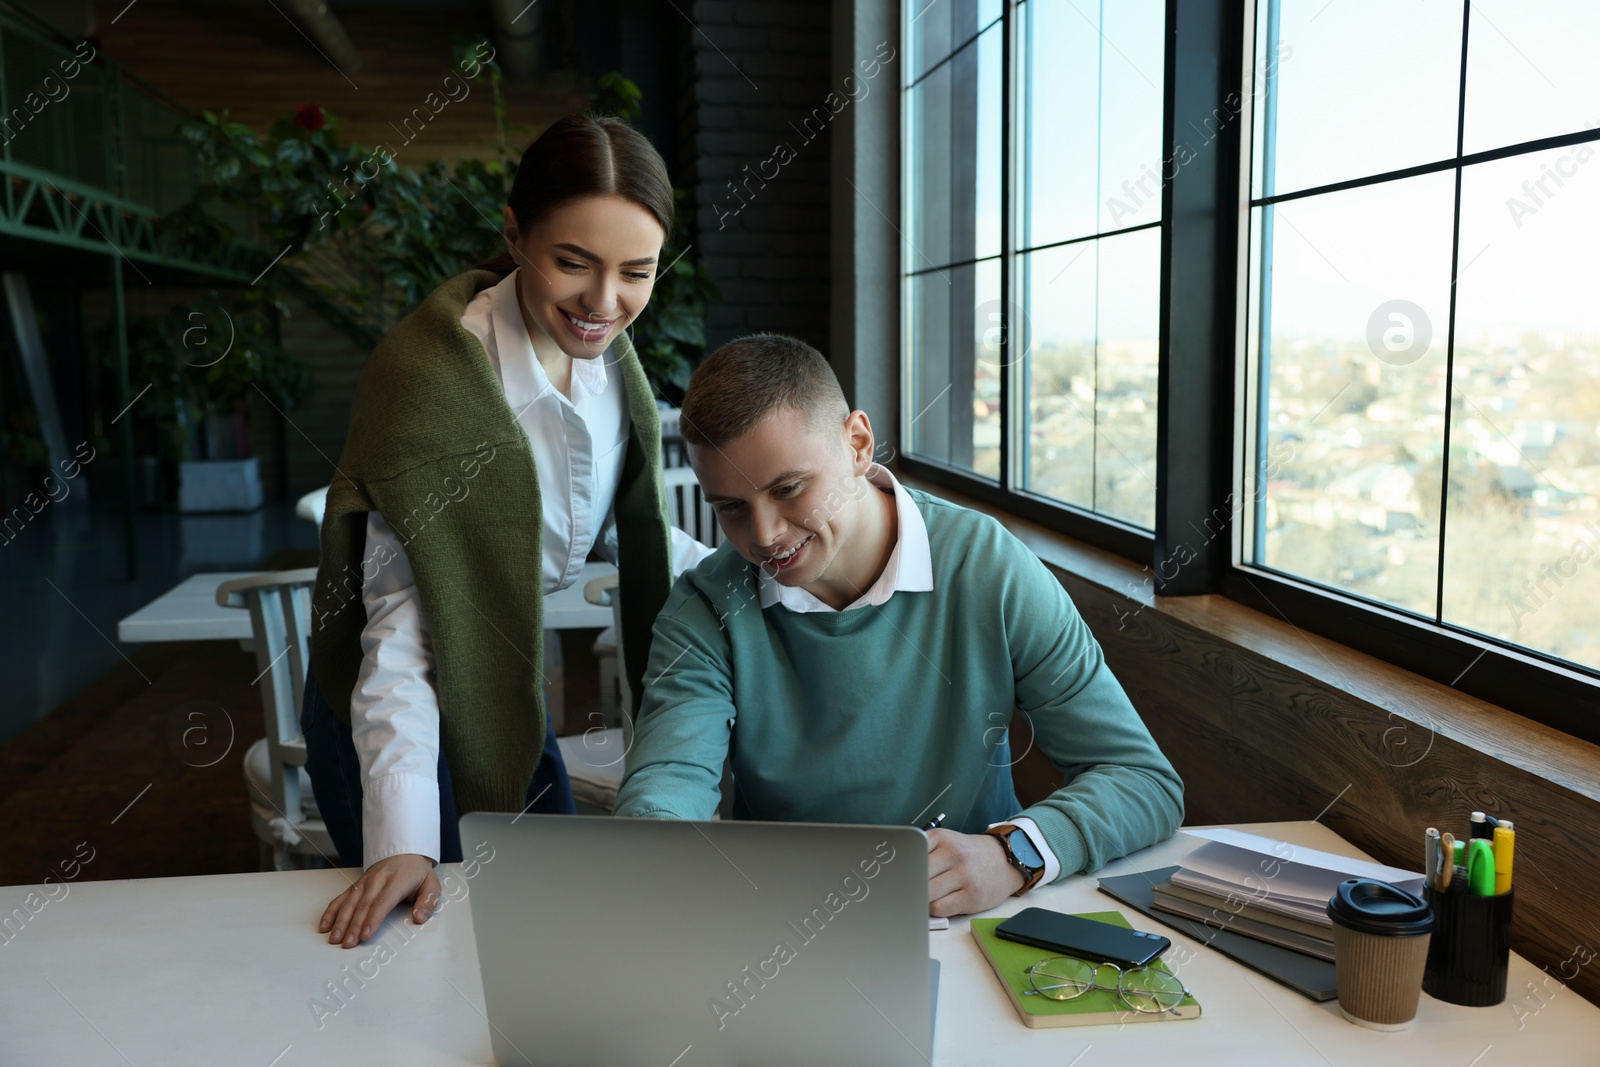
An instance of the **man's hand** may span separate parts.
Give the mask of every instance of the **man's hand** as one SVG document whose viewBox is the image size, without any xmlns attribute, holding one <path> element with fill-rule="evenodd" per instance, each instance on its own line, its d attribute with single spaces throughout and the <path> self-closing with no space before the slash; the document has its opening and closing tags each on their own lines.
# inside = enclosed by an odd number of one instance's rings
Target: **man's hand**
<svg viewBox="0 0 1600 1067">
<path fill-rule="evenodd" d="M 425 923 L 438 905 L 441 887 L 430 858 L 416 854 L 401 854 L 385 858 L 374 864 L 352 885 L 329 904 L 319 923 L 319 932 L 329 933 L 329 942 L 350 948 L 369 939 L 392 909 L 403 900 L 416 900 L 411 916 L 417 924 Z"/>
<path fill-rule="evenodd" d="M 929 895 L 931 916 L 944 917 L 982 912 L 994 907 L 1022 888 L 1024 876 L 1007 862 L 1002 842 L 991 834 L 969 835 L 942 829 L 927 831 L 929 846 Z"/>
</svg>

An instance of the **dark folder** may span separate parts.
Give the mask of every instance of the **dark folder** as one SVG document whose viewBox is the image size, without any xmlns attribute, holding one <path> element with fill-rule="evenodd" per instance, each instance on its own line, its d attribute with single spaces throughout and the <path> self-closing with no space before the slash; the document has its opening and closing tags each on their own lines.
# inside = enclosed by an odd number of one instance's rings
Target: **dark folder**
<svg viewBox="0 0 1600 1067">
<path fill-rule="evenodd" d="M 1337 995 L 1334 964 L 1305 954 L 1156 910 L 1153 906 L 1153 887 L 1171 877 L 1177 865 L 1151 871 L 1099 879 L 1100 890 L 1157 921 L 1181 932 L 1318 1002 L 1332 1001 Z"/>
</svg>

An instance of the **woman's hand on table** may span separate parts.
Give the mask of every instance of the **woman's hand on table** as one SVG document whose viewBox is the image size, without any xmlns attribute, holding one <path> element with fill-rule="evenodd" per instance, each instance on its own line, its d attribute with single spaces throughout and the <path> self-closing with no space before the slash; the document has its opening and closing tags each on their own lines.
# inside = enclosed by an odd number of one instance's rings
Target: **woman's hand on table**
<svg viewBox="0 0 1600 1067">
<path fill-rule="evenodd" d="M 320 919 L 318 931 L 329 934 L 329 942 L 351 948 L 371 938 L 390 911 L 402 901 L 415 901 L 411 918 L 418 924 L 426 922 L 438 905 L 441 885 L 434 871 L 434 862 L 428 857 L 416 854 L 400 854 L 380 860 L 365 871 L 360 878 L 331 902 Z"/>
</svg>

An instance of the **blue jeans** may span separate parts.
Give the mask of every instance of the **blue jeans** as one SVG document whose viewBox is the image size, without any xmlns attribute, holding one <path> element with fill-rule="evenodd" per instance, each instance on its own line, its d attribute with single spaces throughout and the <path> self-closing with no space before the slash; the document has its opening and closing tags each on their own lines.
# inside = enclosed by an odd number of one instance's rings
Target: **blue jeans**
<svg viewBox="0 0 1600 1067">
<path fill-rule="evenodd" d="M 301 722 L 307 750 L 306 767 L 324 823 L 345 867 L 364 867 L 362 827 L 362 788 L 359 762 L 349 725 L 339 718 L 320 692 L 312 669 L 308 666 Z M 575 814 L 576 808 L 568 778 L 551 723 L 547 728 L 544 747 L 525 796 L 529 811 L 548 814 Z M 440 811 L 440 862 L 460 862 L 463 858 L 452 782 L 445 754 L 441 751 L 438 764 Z"/>
</svg>

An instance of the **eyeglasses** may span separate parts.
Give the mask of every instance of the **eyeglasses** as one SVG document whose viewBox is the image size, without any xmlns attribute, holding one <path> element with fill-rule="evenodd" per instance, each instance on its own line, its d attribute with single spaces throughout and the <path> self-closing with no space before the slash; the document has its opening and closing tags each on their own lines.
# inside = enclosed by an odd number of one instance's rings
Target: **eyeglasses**
<svg viewBox="0 0 1600 1067">
<path fill-rule="evenodd" d="M 1125 970 L 1109 962 L 1095 963 L 1065 956 L 1049 958 L 1036 963 L 1025 970 L 1033 990 L 1023 991 L 1023 995 L 1036 995 L 1057 1001 L 1069 1001 L 1096 989 L 1114 992 L 1131 1010 L 1151 1014 L 1174 1012 L 1190 993 L 1176 976 L 1167 971 L 1147 966 L 1141 966 Z M 1097 980 L 1101 968 L 1109 968 L 1118 974 L 1115 985 L 1100 984 Z"/>
</svg>

